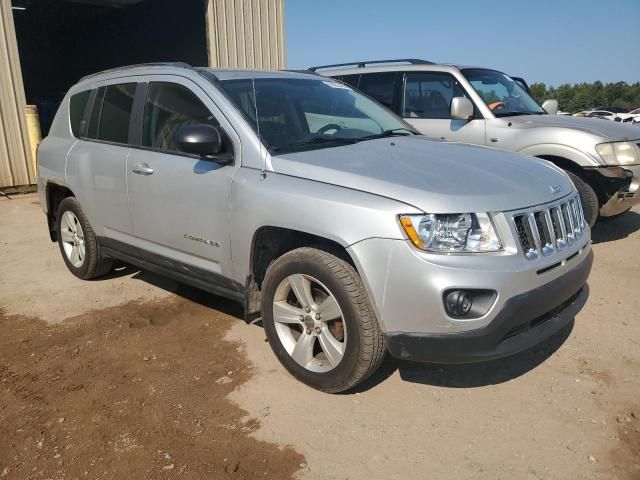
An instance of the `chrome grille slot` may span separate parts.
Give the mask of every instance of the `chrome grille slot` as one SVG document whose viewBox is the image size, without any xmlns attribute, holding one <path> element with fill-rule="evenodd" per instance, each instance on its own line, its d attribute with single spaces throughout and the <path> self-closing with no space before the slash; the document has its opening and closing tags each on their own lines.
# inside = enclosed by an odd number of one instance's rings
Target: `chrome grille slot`
<svg viewBox="0 0 640 480">
<path fill-rule="evenodd" d="M 567 234 L 566 235 L 567 244 L 572 245 L 575 241 L 573 220 L 572 220 L 570 215 L 568 203 L 564 203 L 559 207 L 561 207 L 562 217 L 564 221 Z"/>
<path fill-rule="evenodd" d="M 535 224 L 539 234 L 542 251 L 543 255 L 547 256 L 553 253 L 554 249 L 554 238 L 547 217 L 549 213 L 548 211 L 538 211 L 533 214 L 535 219 Z"/>
<path fill-rule="evenodd" d="M 528 219 L 528 215 L 525 215 L 514 216 L 514 221 L 520 242 L 526 257 L 528 258 L 537 258 L 536 247 Z"/>
<path fill-rule="evenodd" d="M 532 260 L 553 255 L 557 251 L 563 250 L 566 246 L 575 243 L 584 233 L 586 225 L 579 196 L 575 196 L 548 207 L 538 207 L 529 212 L 521 212 L 513 215 L 513 219 L 522 251 L 527 258 Z"/>
</svg>

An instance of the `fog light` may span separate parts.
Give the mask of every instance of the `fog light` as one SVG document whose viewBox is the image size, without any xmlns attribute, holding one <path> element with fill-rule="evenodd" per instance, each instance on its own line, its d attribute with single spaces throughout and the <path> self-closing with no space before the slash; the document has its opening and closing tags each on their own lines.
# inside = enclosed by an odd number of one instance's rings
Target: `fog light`
<svg viewBox="0 0 640 480">
<path fill-rule="evenodd" d="M 477 289 L 467 289 L 463 290 L 453 289 L 444 292 L 443 297 L 443 301 L 446 312 L 450 317 L 458 319 L 473 319 L 482 317 L 491 309 L 497 297 L 497 292 L 493 290 Z"/>
<path fill-rule="evenodd" d="M 453 317 L 463 317 L 470 312 L 473 304 L 473 296 L 468 292 L 461 290 L 454 290 L 447 294 L 445 301 L 445 306 L 447 313 Z"/>
</svg>

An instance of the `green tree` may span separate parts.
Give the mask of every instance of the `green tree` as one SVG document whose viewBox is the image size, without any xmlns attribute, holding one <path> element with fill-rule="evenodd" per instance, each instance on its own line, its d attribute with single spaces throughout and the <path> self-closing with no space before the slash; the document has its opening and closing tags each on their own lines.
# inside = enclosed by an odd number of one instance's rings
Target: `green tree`
<svg viewBox="0 0 640 480">
<path fill-rule="evenodd" d="M 540 105 L 545 100 L 553 98 L 558 100 L 560 109 L 574 113 L 585 109 L 604 107 L 619 107 L 631 109 L 640 107 L 640 81 L 629 85 L 625 82 L 605 83 L 598 81 L 591 83 L 562 84 L 557 87 L 551 87 L 541 83 L 535 83 L 531 85 L 532 95 Z"/>
</svg>

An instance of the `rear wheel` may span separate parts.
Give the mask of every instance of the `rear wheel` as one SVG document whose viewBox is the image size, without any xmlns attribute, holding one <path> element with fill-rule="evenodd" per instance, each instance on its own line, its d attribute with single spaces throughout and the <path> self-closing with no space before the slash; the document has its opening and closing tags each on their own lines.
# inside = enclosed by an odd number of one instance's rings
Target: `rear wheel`
<svg viewBox="0 0 640 480">
<path fill-rule="evenodd" d="M 345 391 L 363 381 L 376 370 L 382 361 L 386 350 L 383 336 L 359 275 L 349 263 L 323 250 L 305 247 L 291 251 L 279 258 L 269 267 L 262 286 L 263 325 L 272 350 L 286 369 L 295 377 L 313 388 L 332 393 Z"/>
<path fill-rule="evenodd" d="M 593 227 L 598 219 L 599 215 L 599 201 L 596 193 L 592 187 L 578 176 L 570 171 L 565 171 L 572 180 L 578 191 L 581 201 L 585 217 L 586 220 L 590 227 Z"/>
<path fill-rule="evenodd" d="M 89 279 L 97 277 L 110 271 L 112 267 L 112 259 L 103 257 L 101 253 L 97 239 L 78 201 L 73 197 L 67 197 L 60 203 L 57 213 L 57 232 L 59 247 L 66 265 L 73 274 L 82 279 Z"/>
</svg>

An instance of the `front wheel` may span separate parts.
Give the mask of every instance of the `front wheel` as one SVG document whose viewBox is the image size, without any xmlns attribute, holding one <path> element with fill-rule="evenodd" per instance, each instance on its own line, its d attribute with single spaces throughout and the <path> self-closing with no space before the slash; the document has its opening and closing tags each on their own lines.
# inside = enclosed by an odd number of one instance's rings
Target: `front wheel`
<svg viewBox="0 0 640 480">
<path fill-rule="evenodd" d="M 591 228 L 594 226 L 599 216 L 599 203 L 597 195 L 594 189 L 577 175 L 569 171 L 565 171 L 572 181 L 578 191 L 582 205 L 585 219 Z"/>
<path fill-rule="evenodd" d="M 336 393 L 348 390 L 364 380 L 375 371 L 383 360 L 386 349 L 384 338 L 359 275 L 348 262 L 323 250 L 305 247 L 288 252 L 274 262 L 268 269 L 262 287 L 262 315 L 264 328 L 271 347 L 281 363 L 294 377 L 313 388 L 330 393 Z"/>
</svg>

